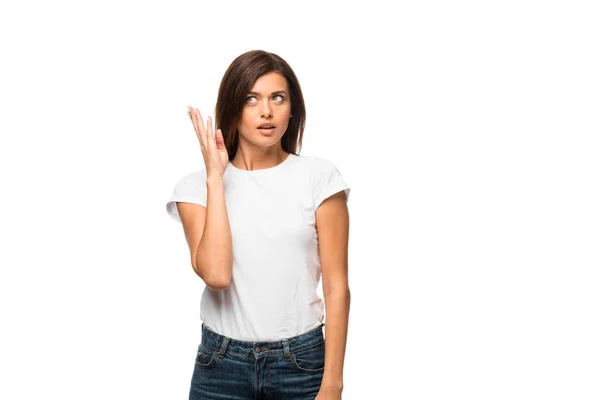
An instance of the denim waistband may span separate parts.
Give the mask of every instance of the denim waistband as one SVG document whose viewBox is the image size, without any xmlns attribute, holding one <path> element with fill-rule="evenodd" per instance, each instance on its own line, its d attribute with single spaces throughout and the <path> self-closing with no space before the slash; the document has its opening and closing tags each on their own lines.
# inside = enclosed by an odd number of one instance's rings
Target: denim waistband
<svg viewBox="0 0 600 400">
<path fill-rule="evenodd" d="M 323 329 L 324 323 L 309 331 L 299 335 L 275 341 L 244 341 L 231 338 L 224 336 L 213 331 L 202 323 L 202 344 L 211 348 L 215 349 L 220 357 L 230 352 L 247 355 L 253 355 L 257 357 L 260 355 L 275 355 L 279 354 L 289 358 L 291 353 L 320 344 L 324 341 Z"/>
</svg>

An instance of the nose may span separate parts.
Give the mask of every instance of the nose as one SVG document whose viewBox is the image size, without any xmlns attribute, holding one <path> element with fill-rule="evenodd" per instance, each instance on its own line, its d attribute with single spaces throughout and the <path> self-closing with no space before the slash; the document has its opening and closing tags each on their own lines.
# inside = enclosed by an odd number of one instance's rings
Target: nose
<svg viewBox="0 0 600 400">
<path fill-rule="evenodd" d="M 261 112 L 261 117 L 265 118 L 269 118 L 272 117 L 270 104 L 269 103 L 269 99 L 265 99 L 262 103 Z"/>
</svg>

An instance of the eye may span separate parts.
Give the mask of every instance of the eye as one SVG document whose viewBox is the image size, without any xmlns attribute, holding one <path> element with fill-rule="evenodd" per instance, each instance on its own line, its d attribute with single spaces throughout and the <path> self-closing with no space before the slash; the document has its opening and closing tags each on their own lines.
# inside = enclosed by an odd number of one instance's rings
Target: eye
<svg viewBox="0 0 600 400">
<path fill-rule="evenodd" d="M 276 95 L 273 97 L 277 100 L 276 101 L 280 102 L 284 100 L 284 97 L 281 95 Z M 276 99 L 279 98 L 279 100 Z"/>
<path fill-rule="evenodd" d="M 252 103 L 248 100 L 252 99 L 256 99 L 256 97 L 254 96 L 250 96 L 246 98 L 245 101 L 247 103 Z"/>
</svg>

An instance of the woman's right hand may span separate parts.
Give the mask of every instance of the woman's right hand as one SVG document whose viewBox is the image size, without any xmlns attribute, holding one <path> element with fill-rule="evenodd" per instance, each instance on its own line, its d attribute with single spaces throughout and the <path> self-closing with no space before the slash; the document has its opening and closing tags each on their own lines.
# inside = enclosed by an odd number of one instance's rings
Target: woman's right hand
<svg viewBox="0 0 600 400">
<path fill-rule="evenodd" d="M 206 168 L 207 177 L 223 177 L 229 161 L 228 153 L 224 143 L 222 132 L 219 128 L 213 138 L 212 118 L 209 116 L 207 120 L 207 127 L 205 128 L 204 123 L 199 110 L 188 106 L 188 113 L 191 119 L 197 136 L 200 142 L 200 145 Z"/>
</svg>

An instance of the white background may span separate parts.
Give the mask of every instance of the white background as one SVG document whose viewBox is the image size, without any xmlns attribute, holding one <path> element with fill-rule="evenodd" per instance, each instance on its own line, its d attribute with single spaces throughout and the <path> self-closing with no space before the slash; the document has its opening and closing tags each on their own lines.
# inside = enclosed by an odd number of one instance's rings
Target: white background
<svg viewBox="0 0 600 400">
<path fill-rule="evenodd" d="M 211 2 L 116 1 L 5 2 L 0 8 L 0 169 L 2 185 L 0 275 L 0 399 L 186 399 L 200 333 L 199 304 L 203 283 L 192 271 L 182 228 L 164 209 L 177 178 L 204 167 L 201 152 L 186 109 L 189 104 L 211 115 L 222 75 L 232 60 L 246 50 L 261 49 L 281 55 L 294 68 L 304 91 L 308 117 L 302 154 L 323 156 L 334 162 L 351 189 L 349 205 L 351 220 L 349 266 L 352 301 L 345 366 L 343 399 L 357 399 L 600 399 L 600 197 L 599 124 L 600 97 L 599 14 L 590 1 L 423 1 L 394 4 L 382 1 L 294 3 L 277 1 Z"/>
</svg>

